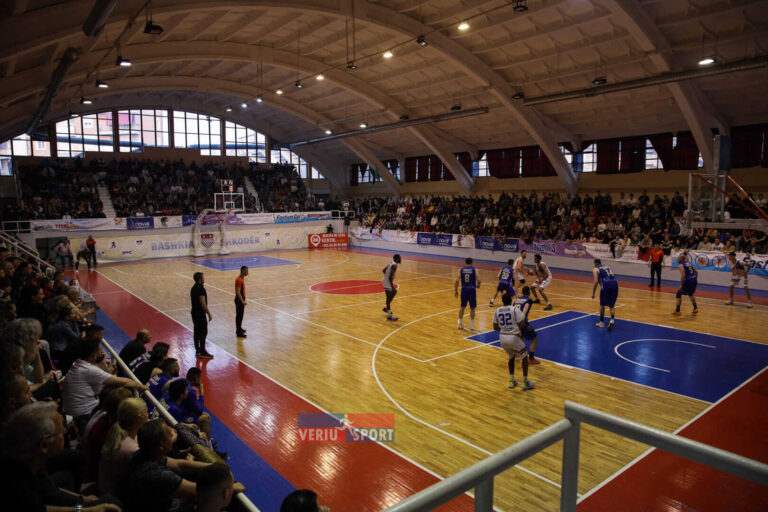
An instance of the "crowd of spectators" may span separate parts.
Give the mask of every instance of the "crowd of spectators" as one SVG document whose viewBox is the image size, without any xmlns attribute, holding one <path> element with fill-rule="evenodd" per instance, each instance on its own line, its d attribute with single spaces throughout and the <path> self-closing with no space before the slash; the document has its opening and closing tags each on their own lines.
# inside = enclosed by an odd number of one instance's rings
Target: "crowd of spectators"
<svg viewBox="0 0 768 512">
<path fill-rule="evenodd" d="M 765 253 L 768 249 L 765 233 L 747 229 L 721 232 L 715 229 L 705 231 L 700 229 L 689 230 L 679 220 L 686 209 L 686 201 L 680 193 L 649 196 L 646 191 L 636 196 L 632 193 L 621 193 L 616 197 L 598 192 L 593 195 L 588 193 L 571 196 L 555 193 L 520 195 L 503 193 L 496 199 L 491 196 L 435 196 L 394 198 L 390 197 L 374 197 L 355 200 L 352 205 L 362 226 L 366 228 L 461 234 L 465 235 L 521 238 L 529 242 L 547 240 L 649 246 L 658 243 L 668 249 L 679 248 Z M 729 213 L 735 217 L 743 214 L 737 205 L 728 205 Z M 756 201 L 764 205 L 765 201 L 760 193 Z"/>
<path fill-rule="evenodd" d="M 98 195 L 93 174 L 82 168 L 82 161 L 78 159 L 46 159 L 41 166 L 22 166 L 18 172 L 23 200 L 21 204 L 6 204 L 3 210 L 3 218 L 7 220 L 19 220 L 60 218 L 93 218 L 104 217 L 103 205 Z"/>
<path fill-rule="evenodd" d="M 309 192 L 303 180 L 293 165 L 283 164 L 273 164 L 268 170 L 253 165 L 250 175 L 251 181 L 257 192 L 258 197 L 265 212 L 273 212 L 308 211 L 318 209 L 314 196 Z"/>
</svg>

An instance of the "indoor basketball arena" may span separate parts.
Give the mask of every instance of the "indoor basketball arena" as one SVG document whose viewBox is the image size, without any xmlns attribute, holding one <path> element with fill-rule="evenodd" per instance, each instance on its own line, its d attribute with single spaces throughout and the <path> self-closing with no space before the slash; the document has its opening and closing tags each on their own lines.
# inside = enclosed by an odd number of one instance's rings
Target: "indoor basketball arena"
<svg viewBox="0 0 768 512">
<path fill-rule="evenodd" d="M 768 511 L 768 100 L 768 0 L 6 0 L 0 4 L 0 441 L 2 508 L 15 511 L 168 512 L 467 511 Z"/>
</svg>

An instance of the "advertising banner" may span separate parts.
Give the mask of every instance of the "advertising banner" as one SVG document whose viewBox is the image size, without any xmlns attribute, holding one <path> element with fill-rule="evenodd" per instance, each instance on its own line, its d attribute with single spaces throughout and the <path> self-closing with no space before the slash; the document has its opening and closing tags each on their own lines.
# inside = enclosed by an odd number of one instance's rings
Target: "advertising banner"
<svg viewBox="0 0 768 512">
<path fill-rule="evenodd" d="M 182 216 L 157 216 L 153 217 L 154 221 L 154 229 L 175 228 L 184 227 Z"/>
<path fill-rule="evenodd" d="M 308 243 L 309 249 L 330 248 L 347 248 L 349 244 L 348 236 L 347 233 L 323 233 L 319 234 L 312 234 L 308 235 Z"/>
<path fill-rule="evenodd" d="M 131 230 L 135 230 L 154 229 L 154 217 L 130 217 L 126 219 L 126 223 L 127 229 Z"/>
<path fill-rule="evenodd" d="M 422 245 L 437 245 L 437 235 L 433 233 L 428 233 L 418 232 L 417 235 L 417 244 Z"/>
<path fill-rule="evenodd" d="M 437 234 L 436 237 L 436 242 L 438 246 L 448 247 L 452 246 L 453 236 L 449 234 Z"/>
<path fill-rule="evenodd" d="M 127 229 L 123 218 L 97 218 L 95 219 L 72 219 L 64 220 L 60 219 L 52 220 L 34 220 L 30 221 L 32 231 L 88 231 L 111 230 L 122 230 Z"/>
<path fill-rule="evenodd" d="M 703 270 L 709 270 L 731 272 L 732 270 L 727 255 L 721 252 L 699 251 L 692 250 L 687 252 L 688 259 L 696 269 Z M 749 259 L 745 253 L 737 253 L 737 259 L 750 265 L 749 275 L 768 276 L 768 255 L 749 255 Z M 671 260 L 671 266 L 674 268 L 678 267 L 677 256 L 681 253 L 678 251 L 672 251 Z"/>
<path fill-rule="evenodd" d="M 304 222 L 322 220 L 331 220 L 331 212 L 292 212 L 290 213 L 276 213 L 272 214 L 274 217 L 274 223 L 287 223 Z"/>
<path fill-rule="evenodd" d="M 257 213 L 239 213 L 228 216 L 227 220 L 227 225 L 248 225 L 271 224 L 275 222 L 273 214 Z"/>
</svg>

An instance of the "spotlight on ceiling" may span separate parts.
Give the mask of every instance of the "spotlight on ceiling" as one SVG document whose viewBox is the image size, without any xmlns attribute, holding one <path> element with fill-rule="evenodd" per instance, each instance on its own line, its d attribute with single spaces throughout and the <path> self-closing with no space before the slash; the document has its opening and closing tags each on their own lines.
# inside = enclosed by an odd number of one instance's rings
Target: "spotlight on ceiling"
<svg viewBox="0 0 768 512">
<path fill-rule="evenodd" d="M 316 76 L 316 80 L 320 81 L 324 80 L 325 76 L 321 73 Z"/>
<path fill-rule="evenodd" d="M 226 110 L 226 112 L 232 112 L 232 108 L 231 107 L 227 107 Z"/>
<path fill-rule="evenodd" d="M 469 23 L 467 21 L 463 21 L 457 26 L 458 30 L 463 31 L 468 30 L 470 27 Z"/>
<path fill-rule="evenodd" d="M 118 55 L 116 59 L 116 65 L 122 67 L 130 67 L 132 64 L 130 60 L 126 59 L 125 59 L 120 55 Z"/>
<path fill-rule="evenodd" d="M 84 97 L 81 97 L 80 102 L 80 103 L 85 105 L 89 105 L 93 103 L 92 99 Z"/>
<path fill-rule="evenodd" d="M 299 89 L 303 88 L 303 85 L 300 80 L 297 80 L 294 85 L 295 87 Z"/>
<path fill-rule="evenodd" d="M 393 53 L 389 50 L 388 50 L 383 53 L 383 57 L 386 59 L 389 59 L 393 57 Z"/>
<path fill-rule="evenodd" d="M 526 4 L 526 0 L 515 0 L 515 4 L 513 10 L 516 12 L 524 12 L 528 10 L 528 8 Z"/>
<path fill-rule="evenodd" d="M 241 108 L 246 109 L 248 105 L 247 104 L 246 102 L 242 102 L 241 104 Z"/>
<path fill-rule="evenodd" d="M 607 83 L 607 79 L 606 76 L 597 76 L 592 80 L 592 84 L 596 86 L 603 85 Z"/>
<path fill-rule="evenodd" d="M 516 92 L 511 98 L 517 100 L 524 99 L 524 95 L 523 92 Z"/>
<path fill-rule="evenodd" d="M 152 20 L 148 20 L 145 25 L 144 30 L 144 34 L 158 35 L 163 32 L 163 27 L 153 23 Z"/>
<path fill-rule="evenodd" d="M 331 135 L 333 133 L 332 130 L 328 129 L 326 129 L 325 132 L 326 135 Z"/>
<path fill-rule="evenodd" d="M 98 79 L 95 83 L 95 86 L 98 88 L 108 88 L 109 86 L 106 82 L 99 80 Z"/>
<path fill-rule="evenodd" d="M 717 62 L 717 60 L 715 56 L 706 56 L 698 61 L 698 65 L 701 66 L 708 66 L 713 64 Z"/>
<path fill-rule="evenodd" d="M 346 67 L 346 68 L 350 70 L 354 70 L 358 69 L 357 65 L 353 62 L 355 61 L 348 61 Z"/>
<path fill-rule="evenodd" d="M 258 94 L 256 97 L 256 102 L 258 103 L 262 103 L 264 101 L 263 96 L 262 94 Z"/>
<path fill-rule="evenodd" d="M 424 35 L 419 35 L 416 41 L 420 46 L 425 47 L 429 44 L 428 43 L 425 38 Z"/>
<path fill-rule="evenodd" d="M 459 111 L 462 109 L 462 105 L 458 103 L 455 104 L 450 107 L 451 112 L 452 111 Z"/>
<path fill-rule="evenodd" d="M 364 122 L 359 125 L 359 126 L 362 130 L 363 129 L 368 127 L 368 124 Z"/>
<path fill-rule="evenodd" d="M 274 94 L 281 95 L 283 94 L 283 90 L 281 89 L 277 89 Z"/>
</svg>

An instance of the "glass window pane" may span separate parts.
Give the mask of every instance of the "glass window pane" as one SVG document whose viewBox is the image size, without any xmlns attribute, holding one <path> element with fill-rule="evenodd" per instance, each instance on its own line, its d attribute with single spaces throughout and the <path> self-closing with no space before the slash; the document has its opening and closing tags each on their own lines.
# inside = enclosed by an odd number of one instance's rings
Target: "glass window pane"
<svg viewBox="0 0 768 512">
<path fill-rule="evenodd" d="M 12 160 L 10 156 L 0 157 L 0 176 L 13 176 L 12 169 Z"/>
<path fill-rule="evenodd" d="M 47 157 L 51 157 L 51 147 L 50 142 L 46 141 L 33 141 L 33 152 L 34 156 Z"/>
</svg>

